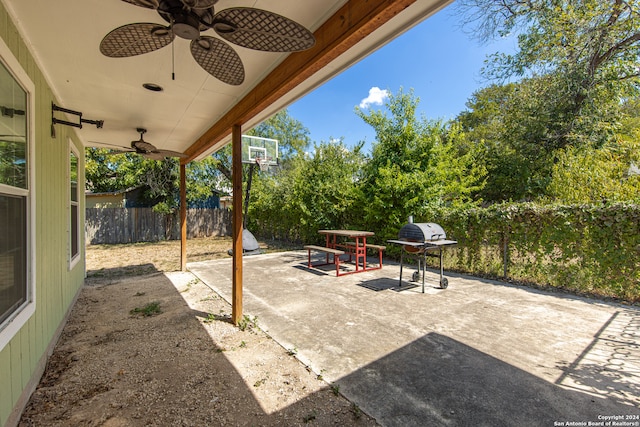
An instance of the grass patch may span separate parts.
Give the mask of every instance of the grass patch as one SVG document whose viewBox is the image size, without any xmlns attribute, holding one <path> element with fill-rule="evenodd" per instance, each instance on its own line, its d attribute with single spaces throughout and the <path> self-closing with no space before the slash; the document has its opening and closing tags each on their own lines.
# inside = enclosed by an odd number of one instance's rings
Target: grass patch
<svg viewBox="0 0 640 427">
<path fill-rule="evenodd" d="M 254 383 L 254 387 L 257 388 L 261 386 L 261 385 L 265 385 L 269 378 L 269 372 L 266 372 L 263 378 L 262 378 L 258 380 Z"/>
<path fill-rule="evenodd" d="M 257 316 L 252 318 L 248 315 L 244 315 L 242 319 L 238 322 L 238 327 L 241 331 L 245 331 L 249 330 L 250 331 L 253 329 L 257 328 Z"/>
<path fill-rule="evenodd" d="M 200 282 L 199 279 L 196 278 L 191 280 L 186 284 L 186 288 L 180 292 L 188 292 L 190 289 L 191 291 L 192 286 L 196 285 Z"/>
<path fill-rule="evenodd" d="M 340 389 L 339 385 L 333 384 L 331 385 L 331 389 L 333 393 L 335 396 L 339 396 L 340 394 Z"/>
<path fill-rule="evenodd" d="M 155 301 L 147 304 L 143 307 L 137 307 L 131 310 L 130 313 L 133 316 L 137 316 L 150 317 L 161 313 L 160 302 Z"/>
<path fill-rule="evenodd" d="M 208 324 L 218 321 L 224 322 L 231 323 L 231 316 L 227 314 L 224 314 L 221 310 L 221 314 L 215 315 L 217 314 L 209 313 L 206 318 L 202 319 L 203 323 Z"/>
<path fill-rule="evenodd" d="M 359 419 L 363 416 L 362 411 L 357 404 L 353 403 L 351 407 L 351 411 L 355 419 Z"/>
</svg>

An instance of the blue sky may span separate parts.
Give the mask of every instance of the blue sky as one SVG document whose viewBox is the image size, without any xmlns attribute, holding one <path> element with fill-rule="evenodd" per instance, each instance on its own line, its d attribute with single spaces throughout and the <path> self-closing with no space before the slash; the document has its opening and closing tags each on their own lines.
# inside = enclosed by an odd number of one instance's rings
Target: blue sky
<svg viewBox="0 0 640 427">
<path fill-rule="evenodd" d="M 420 100 L 418 114 L 431 119 L 451 119 L 465 109 L 465 104 L 474 91 L 485 85 L 482 80 L 480 72 L 487 55 L 499 51 L 512 51 L 516 41 L 507 39 L 484 46 L 473 40 L 459 28 L 458 19 L 454 14 L 452 8 L 448 7 L 420 24 L 288 107 L 289 114 L 308 128 L 312 142 L 329 141 L 333 138 L 343 137 L 346 145 L 350 147 L 363 140 L 369 144 L 375 140 L 375 131 L 354 113 L 354 108 L 367 98 L 372 87 L 397 93 L 402 86 L 407 93 L 411 88 Z M 369 108 L 378 109 L 382 106 L 373 104 Z"/>
</svg>

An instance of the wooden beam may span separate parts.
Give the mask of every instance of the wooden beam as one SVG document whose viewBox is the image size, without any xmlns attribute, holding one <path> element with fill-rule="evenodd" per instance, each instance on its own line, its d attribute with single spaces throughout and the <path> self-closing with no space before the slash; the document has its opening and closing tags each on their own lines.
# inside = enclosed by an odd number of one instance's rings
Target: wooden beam
<svg viewBox="0 0 640 427">
<path fill-rule="evenodd" d="M 242 189 L 242 177 L 243 179 L 241 156 L 242 156 L 241 143 L 241 125 L 232 125 L 232 175 L 233 197 L 233 210 L 232 214 L 233 222 L 232 226 L 233 230 L 233 246 L 232 281 L 232 321 L 236 326 L 242 318 L 243 267 L 242 263 L 243 257 L 242 234 L 243 230 Z"/>
<path fill-rule="evenodd" d="M 187 255 L 187 211 L 186 188 L 186 165 L 181 163 L 180 168 L 180 223 L 181 245 L 181 271 L 186 271 Z"/>
<path fill-rule="evenodd" d="M 183 159 L 183 163 L 188 163 L 228 136 L 234 124 L 244 124 L 300 84 L 397 15 L 417 0 L 350 0 L 327 20 L 314 34 L 316 41 L 314 47 L 308 50 L 291 54 L 227 113 L 185 151 L 189 158 Z"/>
</svg>

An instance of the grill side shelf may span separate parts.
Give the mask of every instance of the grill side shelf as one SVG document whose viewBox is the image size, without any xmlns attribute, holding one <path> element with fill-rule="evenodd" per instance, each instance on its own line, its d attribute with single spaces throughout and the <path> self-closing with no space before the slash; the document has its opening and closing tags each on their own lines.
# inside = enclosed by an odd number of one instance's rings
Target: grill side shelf
<svg viewBox="0 0 640 427">
<path fill-rule="evenodd" d="M 439 247 L 448 246 L 452 246 L 457 245 L 458 242 L 453 240 L 447 240 L 445 239 L 432 241 L 418 242 L 411 241 L 390 239 L 386 242 L 390 243 L 402 245 L 428 249 L 431 247 L 435 248 Z"/>
</svg>

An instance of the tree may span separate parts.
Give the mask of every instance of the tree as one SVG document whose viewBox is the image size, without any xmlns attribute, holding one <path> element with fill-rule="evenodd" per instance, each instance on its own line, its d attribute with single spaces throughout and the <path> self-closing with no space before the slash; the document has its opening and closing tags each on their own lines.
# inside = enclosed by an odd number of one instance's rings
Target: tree
<svg viewBox="0 0 640 427">
<path fill-rule="evenodd" d="M 186 165 L 186 194 L 188 203 L 194 203 L 205 202 L 214 194 L 223 192 L 228 186 L 227 178 L 219 171 L 217 160 L 213 156 L 209 156 L 199 161 L 192 161 Z"/>
<path fill-rule="evenodd" d="M 278 140 L 279 152 L 280 161 L 285 162 L 296 154 L 304 152 L 310 143 L 309 130 L 299 121 L 289 115 L 288 110 L 285 109 L 280 111 L 254 128 L 248 131 L 247 135 L 274 139 Z M 227 179 L 230 184 L 232 177 L 232 145 L 228 145 L 212 155 L 215 166 Z"/>
<path fill-rule="evenodd" d="M 279 155 L 281 160 L 285 161 L 293 156 L 304 152 L 310 144 L 309 131 L 301 122 L 289 115 L 288 110 L 284 108 L 273 116 L 247 132 L 248 135 L 279 140 Z"/>
<path fill-rule="evenodd" d="M 518 32 L 518 50 L 514 55 L 496 54 L 491 57 L 484 70 L 487 77 L 504 81 L 508 79 L 530 78 L 530 83 L 537 84 L 536 97 L 540 100 L 538 109 L 551 119 L 545 124 L 546 132 L 535 136 L 541 138 L 536 143 L 549 152 L 570 145 L 587 144 L 600 147 L 611 136 L 620 115 L 619 100 L 638 94 L 640 70 L 637 64 L 640 53 L 640 3 L 636 0 L 458 0 L 457 6 L 465 25 L 482 41 L 514 32 Z"/>
<path fill-rule="evenodd" d="M 25 143 L 6 140 L 0 136 L 0 184 L 6 184 L 21 188 L 26 188 L 27 184 L 26 180 L 28 175 L 26 168 L 26 149 L 27 145 Z M 12 139 L 11 137 L 6 139 Z"/>
<path fill-rule="evenodd" d="M 144 201 L 152 205 L 156 211 L 171 213 L 178 207 L 179 199 L 179 161 L 173 157 L 161 161 L 146 159 L 138 154 L 130 153 L 112 154 L 111 150 L 99 148 L 87 148 L 85 154 L 86 189 L 93 192 L 110 192 L 126 190 L 142 186 L 144 190 L 142 196 Z M 217 189 L 217 182 L 216 168 L 211 166 L 213 161 L 206 159 L 202 161 L 189 163 L 186 168 L 187 178 L 187 197 L 189 202 L 193 202 L 205 200 L 213 194 L 213 190 Z"/>
<path fill-rule="evenodd" d="M 548 193 L 549 199 L 566 203 L 597 203 L 606 202 L 629 201 L 640 203 L 640 173 L 636 169 L 640 163 L 640 102 L 635 99 L 624 103 L 623 108 L 629 113 L 629 117 L 622 122 L 621 129 L 616 137 L 600 148 L 575 148 L 571 147 L 562 151 L 553 167 L 553 177 L 550 183 Z"/>
<path fill-rule="evenodd" d="M 318 239 L 317 229 L 327 228 L 343 228 L 353 226 L 360 212 L 354 208 L 356 187 L 364 159 L 360 145 L 348 150 L 342 141 L 316 144 L 311 154 L 301 152 L 290 158 L 277 173 L 264 175 L 255 181 L 255 195 L 249 208 L 249 217 L 256 230 L 268 228 L 277 232 L 280 238 L 310 242 Z"/>
<path fill-rule="evenodd" d="M 126 154 L 114 155 L 107 149 L 90 147 L 86 149 L 85 155 L 86 159 L 86 166 L 85 170 L 86 180 L 86 189 L 93 192 L 111 192 L 131 188 L 138 184 L 138 174 L 141 170 L 139 166 L 142 160 L 139 156 Z"/>
<path fill-rule="evenodd" d="M 392 94 L 385 105 L 386 110 L 366 111 L 356 107 L 356 114 L 376 130 L 376 138 L 371 157 L 364 167 L 362 179 L 359 184 L 361 209 L 363 213 L 362 225 L 374 229 L 384 237 L 394 235 L 400 224 L 404 223 L 409 215 L 419 215 L 429 207 L 460 205 L 471 203 L 471 194 L 481 188 L 484 169 L 474 164 L 474 149 L 466 144 L 465 135 L 455 126 L 450 127 L 444 123 L 415 117 L 419 101 L 412 92 L 406 93 L 401 89 L 398 94 Z"/>
<path fill-rule="evenodd" d="M 640 143 L 621 142 L 620 144 L 612 144 L 599 149 L 591 148 L 576 149 L 572 147 L 562 152 L 553 168 L 553 178 L 550 183 L 548 193 L 550 200 L 576 204 L 628 201 L 640 203 L 640 176 L 629 174 L 631 164 L 640 164 L 625 160 L 640 150 Z"/>
<path fill-rule="evenodd" d="M 532 200 L 544 194 L 552 173 L 554 151 L 541 146 L 540 142 L 547 132 L 549 123 L 553 118 L 546 111 L 539 98 L 535 93 L 544 82 L 529 80 L 524 82 L 501 85 L 492 85 L 476 91 L 467 103 L 467 110 L 459 114 L 456 119 L 470 144 L 475 145 L 476 157 L 487 169 L 486 184 L 477 196 L 488 202 L 497 202 L 505 200 Z"/>
<path fill-rule="evenodd" d="M 155 202 L 153 209 L 156 211 L 166 213 L 173 213 L 179 207 L 179 161 L 175 158 L 168 158 L 162 161 L 154 160 L 143 160 L 144 168 L 145 172 L 143 176 L 145 185 L 148 189 L 145 193 L 146 197 Z"/>
<path fill-rule="evenodd" d="M 86 189 L 95 192 L 109 192 L 125 190 L 141 186 L 145 187 L 142 196 L 144 201 L 154 206 L 156 210 L 163 212 L 173 212 L 178 204 L 178 159 L 168 159 L 161 161 L 147 159 L 134 153 L 112 154 L 110 150 L 99 148 L 87 148 L 85 154 L 85 163 Z"/>
</svg>

